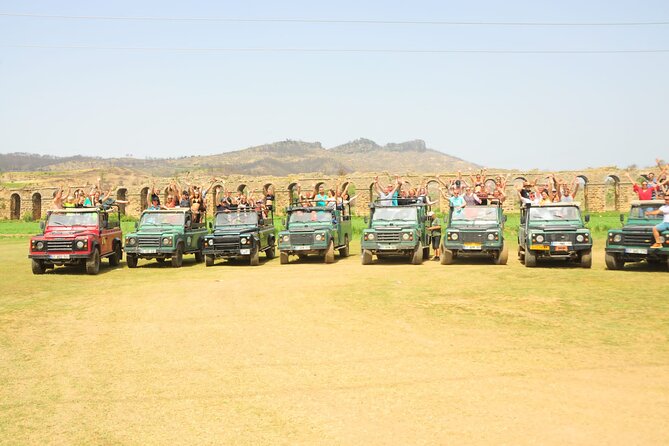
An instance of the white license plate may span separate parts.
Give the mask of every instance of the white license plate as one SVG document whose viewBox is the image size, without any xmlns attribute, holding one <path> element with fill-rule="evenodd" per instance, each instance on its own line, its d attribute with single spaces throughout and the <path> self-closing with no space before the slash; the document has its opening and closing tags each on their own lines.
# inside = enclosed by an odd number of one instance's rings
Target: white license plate
<svg viewBox="0 0 669 446">
<path fill-rule="evenodd" d="M 296 251 L 304 251 L 309 250 L 312 248 L 308 245 L 305 245 L 301 246 L 295 246 L 293 249 Z"/>
<path fill-rule="evenodd" d="M 463 249 L 466 250 L 480 250 L 482 249 L 482 245 L 481 244 L 471 243 L 466 243 L 463 245 Z"/>
<path fill-rule="evenodd" d="M 59 260 L 66 259 L 70 259 L 70 255 L 68 254 L 58 254 L 56 255 L 49 255 L 49 258 L 52 259 Z"/>
<path fill-rule="evenodd" d="M 379 245 L 379 250 L 397 250 L 397 246 L 395 245 Z"/>
<path fill-rule="evenodd" d="M 157 253 L 157 249 L 153 249 L 144 248 L 140 249 L 140 253 L 147 254 L 153 254 Z"/>
<path fill-rule="evenodd" d="M 562 242 L 556 241 L 551 243 L 552 246 L 572 246 L 572 242 Z"/>
<path fill-rule="evenodd" d="M 641 254 L 645 255 L 648 254 L 648 250 L 645 248 L 626 248 L 625 251 L 625 253 L 632 254 Z"/>
<path fill-rule="evenodd" d="M 250 249 L 240 249 L 240 254 L 243 255 L 249 255 L 250 253 Z"/>
</svg>

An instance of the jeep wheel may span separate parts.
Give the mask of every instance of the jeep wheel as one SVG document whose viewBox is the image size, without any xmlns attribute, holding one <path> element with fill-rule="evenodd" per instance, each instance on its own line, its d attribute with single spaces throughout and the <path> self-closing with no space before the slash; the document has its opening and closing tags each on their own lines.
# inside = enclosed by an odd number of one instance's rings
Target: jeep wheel
<svg viewBox="0 0 669 446">
<path fill-rule="evenodd" d="M 120 262 L 122 257 L 122 253 L 120 243 L 115 243 L 114 246 L 114 253 L 109 256 L 109 262 L 110 266 L 114 267 L 119 265 Z"/>
<path fill-rule="evenodd" d="M 442 249 L 442 251 L 440 257 L 440 263 L 443 265 L 448 265 L 453 263 L 453 252 L 450 250 L 446 249 Z"/>
<path fill-rule="evenodd" d="M 620 255 L 613 253 L 605 253 L 605 261 L 607 269 L 612 270 L 619 270 L 623 269 L 625 262 L 621 259 Z"/>
<path fill-rule="evenodd" d="M 250 261 L 250 265 L 253 266 L 258 266 L 259 264 L 259 251 L 257 245 L 251 250 Z"/>
<path fill-rule="evenodd" d="M 138 263 L 138 259 L 136 255 L 132 254 L 127 254 L 126 257 L 126 261 L 128 268 L 136 268 Z"/>
<path fill-rule="evenodd" d="M 205 263 L 207 267 L 213 266 L 215 261 L 215 259 L 214 255 L 206 255 L 205 258 Z"/>
<path fill-rule="evenodd" d="M 497 252 L 495 257 L 494 262 L 497 265 L 506 265 L 508 260 L 508 248 L 504 245 L 502 250 Z"/>
<path fill-rule="evenodd" d="M 272 241 L 271 240 L 269 247 L 265 250 L 265 254 L 267 259 L 274 259 L 276 256 L 276 248 Z"/>
<path fill-rule="evenodd" d="M 98 274 L 100 266 L 100 254 L 98 249 L 94 248 L 91 256 L 86 260 L 85 265 L 86 273 L 90 275 L 94 275 Z"/>
<path fill-rule="evenodd" d="M 414 250 L 411 260 L 412 265 L 418 265 L 422 264 L 423 260 L 423 247 L 419 244 Z"/>
<path fill-rule="evenodd" d="M 368 250 L 362 250 L 361 259 L 362 266 L 363 265 L 368 265 L 372 263 L 372 253 Z"/>
<path fill-rule="evenodd" d="M 522 265 L 525 261 L 525 253 L 523 249 L 522 251 L 520 247 L 518 247 L 518 259 Z"/>
<path fill-rule="evenodd" d="M 530 250 L 526 250 L 525 252 L 524 259 L 524 263 L 526 267 L 536 267 L 537 263 L 537 256 L 534 252 Z"/>
<path fill-rule="evenodd" d="M 335 259 L 334 254 L 334 244 L 332 240 L 331 240 L 326 251 L 325 250 L 324 261 L 327 264 L 333 263 Z"/>
<path fill-rule="evenodd" d="M 280 264 L 288 264 L 289 262 L 289 260 L 288 253 L 284 252 L 280 252 Z"/>
<path fill-rule="evenodd" d="M 195 259 L 196 263 L 202 263 L 204 260 L 204 255 L 201 250 L 196 252 L 195 253 Z"/>
<path fill-rule="evenodd" d="M 588 251 L 583 251 L 580 255 L 580 266 L 583 268 L 591 268 L 592 264 L 592 255 L 591 250 L 586 250 Z"/>
<path fill-rule="evenodd" d="M 40 275 L 45 273 L 45 269 L 44 262 L 40 260 L 32 259 L 32 273 L 36 275 Z"/>
<path fill-rule="evenodd" d="M 179 243 L 177 246 L 176 250 L 172 256 L 171 259 L 171 263 L 172 267 L 178 268 L 182 266 L 183 262 L 183 244 Z"/>
<path fill-rule="evenodd" d="M 348 235 L 345 235 L 345 240 L 344 247 L 343 247 L 339 249 L 339 253 L 340 257 L 348 257 L 350 252 L 350 244 L 349 240 Z"/>
</svg>

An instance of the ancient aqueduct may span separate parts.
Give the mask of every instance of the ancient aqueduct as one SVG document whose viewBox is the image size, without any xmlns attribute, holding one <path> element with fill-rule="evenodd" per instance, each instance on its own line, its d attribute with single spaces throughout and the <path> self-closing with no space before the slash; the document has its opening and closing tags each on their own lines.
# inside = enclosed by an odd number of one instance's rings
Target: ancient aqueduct
<svg viewBox="0 0 669 446">
<path fill-rule="evenodd" d="M 277 212 L 281 212 L 289 204 L 292 191 L 297 183 L 302 184 L 305 190 L 315 184 L 324 183 L 328 188 L 338 182 L 343 186 L 349 185 L 350 195 L 357 194 L 357 198 L 352 208 L 353 214 L 365 215 L 372 195 L 372 187 L 376 173 L 354 174 L 344 177 L 321 175 L 309 175 L 285 177 L 264 177 L 230 176 L 216 186 L 226 190 L 258 193 L 268 186 L 273 186 L 276 196 Z M 599 212 L 607 210 L 624 211 L 635 196 L 631 185 L 624 172 L 630 173 L 634 179 L 641 177 L 647 172 L 600 168 L 581 171 L 567 171 L 555 172 L 559 178 L 571 179 L 576 175 L 581 183 L 577 198 L 589 212 Z M 52 203 L 55 187 L 27 187 L 15 189 L 0 189 L 0 218 L 9 219 L 23 219 L 27 217 L 36 220 L 43 218 L 48 210 L 52 208 Z M 131 201 L 122 211 L 131 216 L 138 216 L 147 205 L 146 196 L 149 185 L 141 184 L 117 187 L 115 194 L 116 198 Z M 498 172 L 492 171 L 487 174 L 486 182 L 490 183 L 498 174 L 502 176 L 510 174 L 507 189 L 508 198 L 505 204 L 505 210 L 512 212 L 518 210 L 518 202 L 515 198 L 515 186 L 524 180 L 533 180 L 538 177 L 541 183 L 546 176 L 547 172 Z M 403 178 L 416 186 L 427 181 L 431 196 L 436 198 L 440 186 L 436 179 L 436 175 L 404 175 Z M 455 173 L 439 175 L 444 180 L 455 179 Z M 214 194 L 210 193 L 208 210 L 213 209 Z M 440 198 L 439 209 L 444 209 L 444 200 Z M 388 176 L 380 175 L 381 181 L 389 181 Z M 85 190 L 89 189 L 91 185 L 79 185 Z"/>
</svg>

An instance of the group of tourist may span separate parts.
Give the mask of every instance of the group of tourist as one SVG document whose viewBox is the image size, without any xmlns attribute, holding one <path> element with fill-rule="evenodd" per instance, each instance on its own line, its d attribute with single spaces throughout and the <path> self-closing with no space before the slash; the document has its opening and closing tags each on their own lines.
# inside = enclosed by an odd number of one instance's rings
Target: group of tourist
<svg viewBox="0 0 669 446">
<path fill-rule="evenodd" d="M 662 162 L 660 159 L 656 159 L 656 163 L 661 172 L 657 175 L 651 171 L 644 175 L 642 181 L 639 182 L 635 181 L 626 171 L 626 176 L 633 185 L 633 190 L 638 196 L 639 200 L 650 200 L 658 198 L 665 197 L 669 194 L 669 163 L 662 166 Z"/>
<path fill-rule="evenodd" d="M 349 194 L 349 182 L 342 186 L 337 181 L 334 188 L 327 189 L 323 183 L 314 184 L 311 190 L 303 191 L 301 186 L 298 182 L 291 191 L 291 201 L 295 204 L 305 207 L 326 207 L 335 208 L 344 212 L 346 206 L 353 202 L 357 198 L 357 194 L 352 197 Z"/>
<path fill-rule="evenodd" d="M 129 204 L 128 200 L 120 200 L 112 197 L 112 192 L 116 189 L 112 187 L 105 192 L 100 185 L 101 179 L 98 179 L 97 184 L 92 187 L 88 193 L 80 187 L 73 190 L 71 186 L 66 189 L 62 186 L 58 187 L 54 192 L 53 199 L 53 205 L 54 209 L 80 208 L 91 207 L 99 207 L 105 210 L 109 209 L 116 204 Z"/>
</svg>

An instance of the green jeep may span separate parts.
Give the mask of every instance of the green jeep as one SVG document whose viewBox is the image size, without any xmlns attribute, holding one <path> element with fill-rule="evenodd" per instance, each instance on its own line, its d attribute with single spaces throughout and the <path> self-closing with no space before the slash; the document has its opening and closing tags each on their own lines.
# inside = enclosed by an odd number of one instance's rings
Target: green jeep
<svg viewBox="0 0 669 446">
<path fill-rule="evenodd" d="M 578 262 L 583 268 L 590 268 L 592 261 L 592 241 L 589 229 L 584 226 L 581 216 L 579 204 L 574 202 L 540 205 L 528 205 L 521 208 L 520 223 L 518 234 L 518 258 L 527 267 L 535 267 L 539 258 L 560 258 Z M 585 223 L 589 222 L 589 215 L 585 215 Z"/>
<path fill-rule="evenodd" d="M 429 257 L 429 236 L 427 228 L 426 205 L 422 204 L 387 205 L 388 204 L 371 203 L 370 209 L 369 227 L 363 230 L 361 245 L 362 250 L 361 261 L 364 266 L 372 263 L 372 256 L 376 255 L 378 259 L 401 256 L 410 258 L 412 264 L 421 264 L 424 258 Z"/>
<path fill-rule="evenodd" d="M 485 206 L 474 206 L 457 209 L 450 209 L 446 227 L 442 241 L 440 261 L 442 265 L 452 264 L 455 258 L 465 255 L 485 256 L 491 258 L 495 264 L 506 265 L 508 258 L 508 249 L 505 245 L 503 231 L 506 218 L 500 205 L 487 205 Z"/>
<path fill-rule="evenodd" d="M 279 239 L 280 263 L 286 265 L 289 261 L 289 255 L 297 255 L 301 260 L 311 254 L 323 256 L 325 264 L 334 262 L 334 250 L 338 249 L 340 257 L 347 257 L 349 253 L 349 247 L 352 230 L 350 213 L 344 209 L 328 207 L 313 207 L 291 206 L 286 209 L 287 215 L 285 224 L 286 230 L 279 232 Z"/>
<path fill-rule="evenodd" d="M 193 216 L 189 208 L 176 208 L 166 210 L 146 210 L 142 214 L 134 232 L 125 236 L 125 244 L 126 260 L 129 268 L 135 268 L 139 258 L 156 259 L 157 263 L 162 263 L 169 258 L 173 267 L 182 267 L 183 254 L 194 254 L 197 263 L 204 261 L 202 250 L 204 237 L 207 233 L 206 223 L 193 223 Z"/>
<path fill-rule="evenodd" d="M 213 266 L 216 258 L 244 258 L 249 260 L 250 265 L 255 266 L 259 265 L 259 253 L 263 251 L 268 259 L 275 258 L 276 238 L 276 232 L 273 222 L 273 214 L 264 219 L 262 213 L 252 209 L 235 210 L 217 212 L 215 218 L 213 226 L 213 233 L 205 236 L 203 252 L 205 256 L 206 266 Z"/>
<path fill-rule="evenodd" d="M 650 264 L 666 263 L 669 268 L 669 231 L 664 231 L 661 235 L 661 240 L 664 245 L 660 248 L 650 248 L 655 242 L 652 230 L 654 226 L 662 222 L 663 215 L 645 215 L 645 211 L 654 211 L 665 204 L 663 200 L 649 200 L 647 201 L 632 201 L 631 207 L 626 224 L 620 229 L 609 230 L 605 252 L 605 260 L 607 268 L 611 270 L 618 270 L 624 267 L 625 262 L 637 262 L 645 259 Z M 624 217 L 621 213 L 620 220 L 624 224 Z"/>
</svg>

